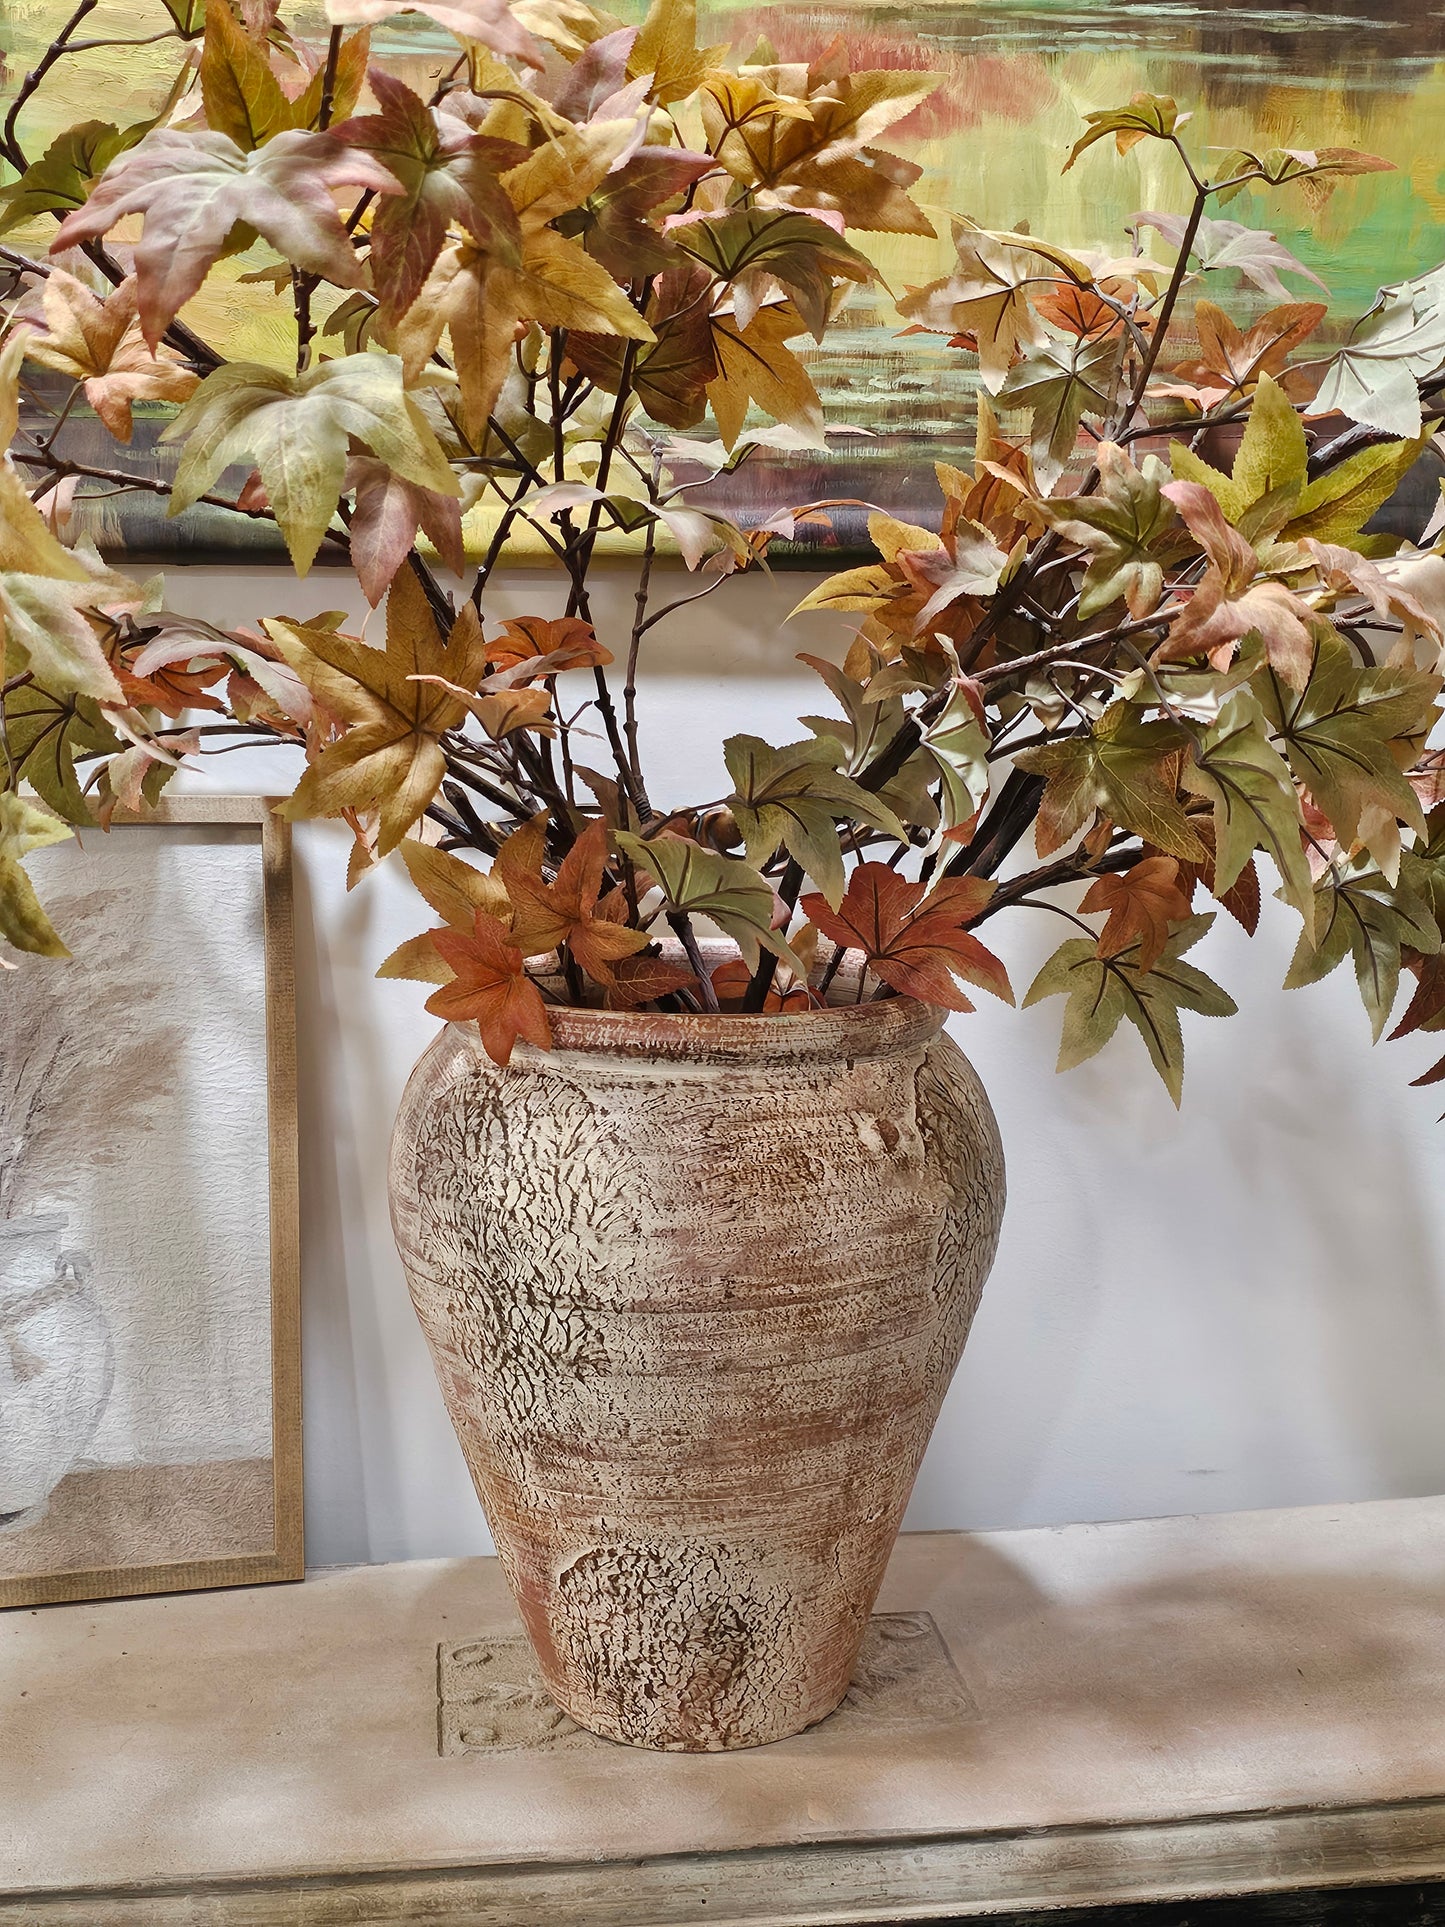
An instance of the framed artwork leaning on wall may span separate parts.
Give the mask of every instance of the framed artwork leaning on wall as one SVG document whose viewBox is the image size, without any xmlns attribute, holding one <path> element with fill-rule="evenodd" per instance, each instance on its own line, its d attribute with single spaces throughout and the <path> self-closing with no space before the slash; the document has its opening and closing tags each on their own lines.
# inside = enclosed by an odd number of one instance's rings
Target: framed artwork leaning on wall
<svg viewBox="0 0 1445 1927">
<path fill-rule="evenodd" d="M 294 1004 L 289 830 L 259 798 L 181 797 L 154 816 L 86 832 L 33 854 L 71 958 L 0 976 L 0 1608 L 298 1578 L 303 1576 Z"/>
</svg>

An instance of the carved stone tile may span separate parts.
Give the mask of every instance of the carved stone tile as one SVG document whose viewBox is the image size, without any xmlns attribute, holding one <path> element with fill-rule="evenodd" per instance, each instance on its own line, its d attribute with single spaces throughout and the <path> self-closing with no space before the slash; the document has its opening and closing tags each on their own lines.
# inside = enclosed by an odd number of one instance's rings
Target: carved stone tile
<svg viewBox="0 0 1445 1927">
<path fill-rule="evenodd" d="M 544 1690 L 529 1644 L 520 1636 L 497 1636 L 438 1646 L 438 1749 L 443 1756 L 504 1751 L 596 1750 L 611 1744 L 577 1725 L 554 1705 Z M 805 1734 L 780 1744 L 784 1747 L 808 1747 L 816 1737 L 843 1738 L 856 1729 L 951 1724 L 979 1719 L 979 1711 L 929 1613 L 875 1614 L 870 1621 L 852 1687 L 835 1714 Z"/>
</svg>

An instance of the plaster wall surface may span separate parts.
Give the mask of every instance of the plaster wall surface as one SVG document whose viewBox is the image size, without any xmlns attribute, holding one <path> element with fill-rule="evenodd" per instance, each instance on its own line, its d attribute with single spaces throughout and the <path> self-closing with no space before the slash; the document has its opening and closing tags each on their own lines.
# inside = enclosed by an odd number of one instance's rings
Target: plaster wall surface
<svg viewBox="0 0 1445 1927">
<path fill-rule="evenodd" d="M 1061 1004 L 1014 1012 L 987 997 L 953 1027 L 991 1092 L 1008 1154 L 1010 1199 L 998 1261 L 912 1500 L 909 1528 L 992 1528 L 1424 1495 L 1445 1488 L 1445 1133 L 1435 1095 L 1406 1087 L 1439 1053 L 1434 1037 L 1376 1047 L 1347 970 L 1308 990 L 1281 991 L 1297 920 L 1270 899 L 1253 943 L 1223 915 L 1193 956 L 1235 995 L 1241 1014 L 1227 1022 L 1187 1016 L 1184 1108 L 1177 1114 L 1132 1032 L 1062 1079 L 1053 1074 Z M 308 1555 L 313 1564 L 461 1555 L 491 1550 L 404 1288 L 388 1225 L 384 1175 L 388 1133 L 409 1068 L 435 1031 L 420 987 L 372 980 L 378 963 L 429 916 L 393 863 L 345 892 L 345 829 L 303 823 L 296 836 Z M 783 623 L 813 577 L 733 582 L 659 632 L 644 692 L 644 744 L 655 799 L 700 800 L 723 794 L 722 739 L 744 729 L 782 744 L 802 734 L 794 719 L 833 706 L 795 652 L 842 647 L 845 626 L 814 615 Z M 169 603 L 226 624 L 355 604 L 356 591 L 341 575 L 173 569 Z M 1020 995 L 1067 927 L 1042 911 L 1019 911 L 989 927 Z M 219 756 L 193 785 L 259 793 L 292 780 L 288 756 Z M 561 612 L 557 578 L 517 570 L 499 580 L 493 613 Z M 597 626 L 615 642 L 631 597 L 630 570 L 603 582 Z"/>
</svg>

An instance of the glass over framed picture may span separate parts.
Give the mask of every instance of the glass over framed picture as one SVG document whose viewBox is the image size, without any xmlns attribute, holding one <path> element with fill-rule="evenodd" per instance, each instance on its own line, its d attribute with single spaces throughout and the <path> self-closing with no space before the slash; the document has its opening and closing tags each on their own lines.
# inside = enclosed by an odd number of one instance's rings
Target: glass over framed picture
<svg viewBox="0 0 1445 1927">
<path fill-rule="evenodd" d="M 33 853 L 28 866 L 70 958 L 12 960 L 0 948 L 0 1480 L 0 1607 L 302 1577 L 294 1016 L 289 831 L 261 800 L 193 797 L 167 802 L 153 818 L 85 831 Z"/>
</svg>

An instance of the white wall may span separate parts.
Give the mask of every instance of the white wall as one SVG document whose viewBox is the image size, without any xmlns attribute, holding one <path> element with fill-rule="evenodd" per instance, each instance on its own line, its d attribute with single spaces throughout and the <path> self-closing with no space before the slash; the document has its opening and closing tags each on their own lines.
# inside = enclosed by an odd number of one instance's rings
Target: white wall
<svg viewBox="0 0 1445 1927">
<path fill-rule="evenodd" d="M 1184 1017 L 1190 1060 L 1178 1115 L 1130 1032 L 1083 1069 L 1055 1078 L 1060 1003 L 1016 1013 L 989 999 L 955 1028 L 993 1095 L 1009 1159 L 1010 1205 L 995 1273 L 914 1495 L 910 1527 L 992 1527 L 1423 1494 L 1445 1488 L 1445 1141 L 1436 1094 L 1405 1087 L 1438 1053 L 1429 1037 L 1371 1050 L 1366 1017 L 1345 972 L 1310 990 L 1281 992 L 1295 920 L 1272 902 L 1252 944 L 1223 915 L 1195 956 L 1230 988 L 1242 1011 L 1228 1022 Z M 314 1564 L 486 1551 L 490 1542 L 445 1417 L 391 1243 L 384 1192 L 387 1133 L 406 1074 L 434 1030 L 420 987 L 372 981 L 377 963 L 428 916 L 392 865 L 344 892 L 345 833 L 319 823 L 297 829 L 308 1553 Z M 808 577 L 725 584 L 657 648 L 645 719 L 654 799 L 702 798 L 725 789 L 719 743 L 737 728 L 788 742 L 796 714 L 832 706 L 793 653 L 827 647 L 828 622 L 813 616 L 780 626 Z M 224 623 L 348 604 L 344 577 L 175 569 L 170 602 Z M 989 927 L 1020 991 L 1065 930 L 1046 913 L 1022 911 Z M 561 603 L 555 577 L 515 573 L 502 584 L 495 609 L 553 611 Z M 280 766 L 248 754 L 217 758 L 208 787 L 265 791 Z M 630 584 L 624 571 L 604 585 L 598 629 L 614 634 Z"/>
</svg>

